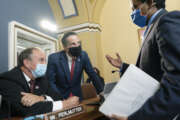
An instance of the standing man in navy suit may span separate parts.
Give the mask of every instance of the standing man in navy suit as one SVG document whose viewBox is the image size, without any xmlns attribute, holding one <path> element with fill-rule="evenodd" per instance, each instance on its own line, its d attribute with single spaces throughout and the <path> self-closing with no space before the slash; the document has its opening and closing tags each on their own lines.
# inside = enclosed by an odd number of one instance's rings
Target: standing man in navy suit
<svg viewBox="0 0 180 120">
<path fill-rule="evenodd" d="M 167 12 L 165 9 L 165 0 L 131 0 L 133 12 L 131 16 L 134 23 L 141 27 L 147 26 L 144 34 L 144 38 L 143 42 L 136 64 L 136 66 L 143 70 L 145 72 L 153 77 L 161 83 L 160 89 L 150 98 L 147 100 L 141 108 L 127 118 L 123 117 L 113 116 L 115 118 L 119 120 L 172 120 L 178 117 L 180 112 L 180 11 Z M 108 55 L 106 56 L 108 61 L 115 67 L 119 68 L 122 73 L 125 71 L 129 64 L 124 63 L 120 57 L 118 53 L 116 59 L 115 59 Z"/>
<path fill-rule="evenodd" d="M 50 82 L 51 86 L 65 99 L 66 99 L 71 96 L 77 96 L 81 98 L 79 99 L 82 99 L 81 82 L 81 81 L 83 70 L 85 70 L 88 75 L 89 76 L 94 79 L 93 83 L 96 89 L 97 93 L 99 93 L 103 90 L 103 86 L 101 83 L 100 79 L 97 75 L 92 66 L 89 58 L 86 52 L 81 50 L 81 40 L 79 39 L 77 34 L 73 32 L 69 32 L 63 35 L 62 42 L 64 48 L 65 49 L 61 51 L 50 55 L 48 59 L 47 77 Z"/>
</svg>

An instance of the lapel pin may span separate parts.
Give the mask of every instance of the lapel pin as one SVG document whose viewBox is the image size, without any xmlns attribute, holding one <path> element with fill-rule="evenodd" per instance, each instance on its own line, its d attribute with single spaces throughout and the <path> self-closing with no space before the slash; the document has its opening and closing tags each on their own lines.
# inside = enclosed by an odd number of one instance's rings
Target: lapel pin
<svg viewBox="0 0 180 120">
<path fill-rule="evenodd" d="M 35 86 L 35 89 L 39 89 L 39 86 Z"/>
</svg>

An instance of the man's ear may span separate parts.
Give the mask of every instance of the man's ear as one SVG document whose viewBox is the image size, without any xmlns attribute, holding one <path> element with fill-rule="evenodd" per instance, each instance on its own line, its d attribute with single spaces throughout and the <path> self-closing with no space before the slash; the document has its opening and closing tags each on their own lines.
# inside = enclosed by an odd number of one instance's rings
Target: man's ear
<svg viewBox="0 0 180 120">
<path fill-rule="evenodd" d="M 156 2 L 153 2 L 151 6 L 153 7 L 156 6 Z"/>
<path fill-rule="evenodd" d="M 150 6 L 151 6 L 154 0 L 147 0 L 146 3 Z"/>
<path fill-rule="evenodd" d="M 67 53 L 68 51 L 68 47 L 67 46 L 63 46 L 64 49 Z"/>
<path fill-rule="evenodd" d="M 29 68 L 30 61 L 28 59 L 24 59 L 23 62 L 24 66 L 27 68 Z"/>
</svg>

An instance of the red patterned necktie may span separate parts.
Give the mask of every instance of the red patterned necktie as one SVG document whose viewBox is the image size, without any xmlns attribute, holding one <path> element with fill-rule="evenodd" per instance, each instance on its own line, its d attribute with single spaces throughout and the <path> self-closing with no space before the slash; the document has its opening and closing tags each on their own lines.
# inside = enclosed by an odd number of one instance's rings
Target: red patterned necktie
<svg viewBox="0 0 180 120">
<path fill-rule="evenodd" d="M 35 84 L 35 80 L 30 80 L 29 84 L 30 82 L 30 90 L 32 94 L 34 91 Z"/>
<path fill-rule="evenodd" d="M 74 69 L 75 59 L 72 59 L 71 70 L 70 74 L 70 78 L 71 82 L 72 82 L 74 71 Z M 69 96 L 69 97 L 73 96 L 72 91 Z"/>
</svg>

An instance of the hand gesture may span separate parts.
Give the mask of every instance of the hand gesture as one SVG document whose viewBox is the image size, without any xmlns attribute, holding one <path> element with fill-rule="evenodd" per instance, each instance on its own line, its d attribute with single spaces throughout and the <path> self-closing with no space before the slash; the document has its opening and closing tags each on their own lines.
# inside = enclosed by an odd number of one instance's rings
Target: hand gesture
<svg viewBox="0 0 180 120">
<path fill-rule="evenodd" d="M 107 55 L 106 54 L 106 58 L 111 65 L 117 68 L 120 68 L 122 66 L 122 62 L 121 58 L 117 52 L 116 54 L 117 58 L 112 58 L 111 56 Z"/>
</svg>

